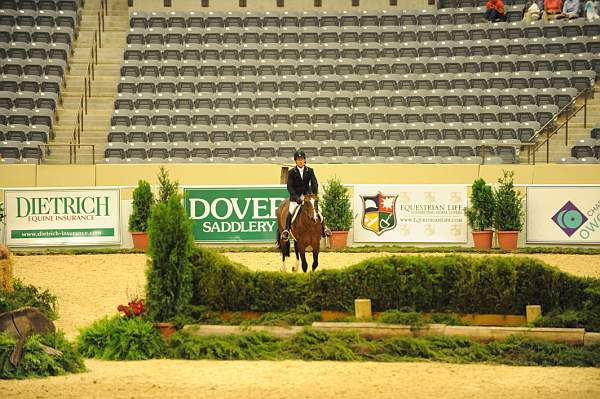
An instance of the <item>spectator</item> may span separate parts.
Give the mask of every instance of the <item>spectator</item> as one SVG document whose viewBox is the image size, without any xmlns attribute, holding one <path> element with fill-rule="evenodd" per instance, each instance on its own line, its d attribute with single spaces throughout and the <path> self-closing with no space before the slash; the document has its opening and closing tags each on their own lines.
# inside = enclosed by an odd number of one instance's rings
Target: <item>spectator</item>
<svg viewBox="0 0 600 399">
<path fill-rule="evenodd" d="M 539 7 L 538 1 L 534 0 L 529 0 L 526 4 L 523 10 L 523 19 L 525 22 L 529 22 L 541 19 L 541 10 L 544 9 Z"/>
<path fill-rule="evenodd" d="M 562 13 L 563 1 L 561 0 L 545 0 L 544 3 L 544 8 L 546 15 L 548 19 L 554 19 L 562 17 Z"/>
<path fill-rule="evenodd" d="M 562 13 L 564 17 L 566 17 L 570 19 L 579 17 L 580 7 L 580 1 L 578 0 L 565 0 L 563 7 Z"/>
<path fill-rule="evenodd" d="M 492 22 L 501 21 L 506 21 L 507 17 L 503 0 L 489 0 L 486 5 L 486 10 L 485 17 L 488 21 Z"/>
<path fill-rule="evenodd" d="M 597 6 L 593 1 L 589 0 L 585 3 L 584 8 L 584 15 L 589 22 L 591 22 L 597 19 L 600 19 Z"/>
</svg>

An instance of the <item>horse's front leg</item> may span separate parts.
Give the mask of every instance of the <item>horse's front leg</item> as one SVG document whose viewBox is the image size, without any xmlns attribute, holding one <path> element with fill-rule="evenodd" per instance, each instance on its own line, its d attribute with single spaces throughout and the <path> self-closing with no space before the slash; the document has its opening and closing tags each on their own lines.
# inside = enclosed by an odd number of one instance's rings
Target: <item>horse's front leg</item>
<svg viewBox="0 0 600 399">
<path fill-rule="evenodd" d="M 316 270 L 318 266 L 318 262 L 319 250 L 318 245 L 315 249 L 314 247 L 312 253 L 313 254 L 313 258 L 312 271 L 314 271 Z"/>
<path fill-rule="evenodd" d="M 299 260 L 299 247 L 298 242 L 294 240 L 294 250 L 296 258 L 296 260 L 294 266 L 292 266 L 292 270 L 293 272 L 297 272 L 299 269 L 299 265 L 300 261 Z"/>
<path fill-rule="evenodd" d="M 300 256 L 302 263 L 302 271 L 306 273 L 308 269 L 308 264 L 306 258 L 305 248 L 303 247 L 301 247 L 299 253 L 300 251 Z"/>
</svg>

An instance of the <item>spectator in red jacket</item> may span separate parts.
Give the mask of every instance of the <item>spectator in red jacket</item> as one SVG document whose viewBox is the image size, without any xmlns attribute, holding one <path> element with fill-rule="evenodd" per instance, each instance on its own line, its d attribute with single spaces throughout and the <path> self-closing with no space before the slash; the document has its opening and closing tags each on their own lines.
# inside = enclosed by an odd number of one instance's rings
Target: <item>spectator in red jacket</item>
<svg viewBox="0 0 600 399">
<path fill-rule="evenodd" d="M 562 13 L 563 1 L 561 0 L 545 0 L 544 4 L 545 12 L 549 20 L 550 19 L 555 19 L 559 17 L 563 17 Z"/>
<path fill-rule="evenodd" d="M 507 17 L 505 7 L 503 0 L 489 0 L 486 5 L 486 10 L 485 17 L 488 21 L 492 22 L 501 21 L 506 21 Z"/>
</svg>

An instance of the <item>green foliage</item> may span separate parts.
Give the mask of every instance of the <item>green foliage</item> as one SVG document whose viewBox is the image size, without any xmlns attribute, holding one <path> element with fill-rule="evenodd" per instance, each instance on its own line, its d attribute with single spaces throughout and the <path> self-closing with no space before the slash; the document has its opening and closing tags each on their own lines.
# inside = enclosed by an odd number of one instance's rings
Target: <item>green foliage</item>
<svg viewBox="0 0 600 399">
<path fill-rule="evenodd" d="M 583 328 L 587 323 L 589 318 L 585 311 L 567 310 L 563 312 L 552 312 L 537 319 L 533 324 L 536 327 L 546 327 L 569 328 Z"/>
<path fill-rule="evenodd" d="M 174 182 L 170 180 L 168 171 L 162 165 L 158 175 L 159 188 L 158 197 L 158 203 L 166 203 L 170 198 L 178 193 L 179 185 L 177 181 Z"/>
<path fill-rule="evenodd" d="M 169 357 L 194 360 L 205 359 L 234 360 L 282 360 L 287 359 L 310 360 L 365 361 L 373 360 L 391 362 L 417 360 L 426 360 L 459 363 L 484 362 L 517 365 L 543 365 L 600 367 L 600 345 L 588 347 L 575 347 L 547 342 L 519 336 L 513 336 L 501 342 L 481 343 L 461 337 L 432 336 L 420 337 L 396 337 L 374 340 L 368 340 L 353 332 L 343 333 L 328 333 L 307 329 L 293 337 L 279 340 L 264 333 L 254 333 L 242 336 L 219 336 L 197 337 L 183 331 L 175 333 L 170 343 Z"/>
<path fill-rule="evenodd" d="M 157 204 L 153 209 L 149 224 L 149 254 L 151 258 L 148 262 L 147 277 L 147 303 L 149 315 L 157 321 L 166 321 L 182 311 L 185 306 L 189 304 L 192 296 L 192 272 L 190 257 L 194 246 L 191 225 L 190 221 L 186 215 L 179 195 L 172 195 L 167 202 Z"/>
<path fill-rule="evenodd" d="M 58 319 L 57 306 L 57 297 L 47 290 L 41 291 L 32 285 L 24 285 L 19 279 L 14 279 L 13 282 L 14 291 L 8 292 L 0 289 L 0 313 L 11 311 L 23 307 L 35 307 L 52 320 Z"/>
<path fill-rule="evenodd" d="M 129 220 L 129 232 L 147 232 L 148 220 L 151 214 L 151 211 L 154 204 L 154 197 L 149 183 L 143 180 L 139 180 L 137 188 L 133 192 L 133 205 L 132 203 L 133 210 Z"/>
<path fill-rule="evenodd" d="M 85 369 L 81 356 L 76 350 L 73 345 L 66 340 L 62 332 L 48 335 L 33 335 L 28 337 L 23 348 L 23 354 L 21 360 L 16 367 L 11 364 L 9 359 L 16 345 L 17 341 L 6 333 L 0 333 L 0 379 L 21 379 L 35 377 L 40 377 L 62 375 L 69 373 L 75 373 L 84 371 Z M 43 351 L 42 345 L 49 346 L 62 352 L 63 356 L 52 356 Z"/>
<path fill-rule="evenodd" d="M 78 349 L 81 354 L 86 357 L 108 360 L 143 360 L 163 357 L 165 352 L 164 344 L 158 332 L 154 327 L 151 321 L 137 318 L 124 318 L 120 316 L 115 316 L 111 319 L 105 318 L 98 320 L 88 327 L 82 329 L 77 339 Z"/>
<path fill-rule="evenodd" d="M 192 257 L 194 290 L 192 304 L 213 311 L 245 311 L 278 312 L 290 311 L 302 306 L 311 311 L 331 310 L 352 311 L 355 298 L 371 298 L 373 311 L 408 308 L 418 312 L 523 314 L 526 304 L 540 304 L 545 312 L 590 308 L 599 309 L 598 280 L 577 277 L 564 273 L 537 260 L 523 257 L 468 257 L 455 255 L 441 256 L 411 256 L 370 258 L 356 265 L 341 270 L 325 270 L 309 274 L 284 274 L 272 272 L 251 272 L 244 267 L 230 262 L 220 254 L 205 248 L 198 248 Z"/>
<path fill-rule="evenodd" d="M 277 347 L 278 341 L 269 335 L 264 333 L 259 333 L 242 336 L 228 335 L 230 336 L 210 336 L 199 338 L 193 337 L 185 332 L 178 332 L 171 337 L 168 353 L 170 358 L 179 358 L 193 360 L 207 359 L 222 360 L 273 360 L 278 359 Z"/>
<path fill-rule="evenodd" d="M 491 186 L 487 185 L 483 178 L 478 178 L 472 185 L 472 190 L 470 198 L 470 207 L 465 210 L 469 226 L 476 231 L 482 231 L 491 228 L 493 223 L 494 207 L 494 196 Z"/>
<path fill-rule="evenodd" d="M 430 324 L 434 323 L 450 325 L 464 325 L 464 323 L 456 317 L 446 313 L 432 313 L 427 317 L 418 312 L 412 311 L 397 310 L 388 310 L 379 315 L 376 319 L 376 321 L 381 323 L 409 325 L 415 328 L 421 327 Z"/>
<path fill-rule="evenodd" d="M 521 194 L 514 189 L 514 172 L 510 171 L 503 171 L 503 177 L 498 180 L 499 187 L 494 190 L 494 200 L 495 204 L 494 211 L 494 228 L 498 231 L 521 231 L 523 226 L 523 218 L 524 216 L 522 198 Z"/>
<path fill-rule="evenodd" d="M 328 181 L 325 187 L 323 196 L 322 197 L 322 211 L 324 219 L 331 230 L 336 231 L 348 231 L 352 226 L 353 217 L 351 209 L 350 197 L 347 188 L 342 185 L 340 179 L 334 178 Z"/>
<path fill-rule="evenodd" d="M 238 324 L 247 325 L 257 325 L 280 326 L 309 326 L 314 322 L 321 321 L 321 313 L 313 311 L 305 306 L 301 306 L 290 311 L 280 312 L 268 312 L 261 315 L 258 319 L 252 320 L 246 320 Z"/>
</svg>

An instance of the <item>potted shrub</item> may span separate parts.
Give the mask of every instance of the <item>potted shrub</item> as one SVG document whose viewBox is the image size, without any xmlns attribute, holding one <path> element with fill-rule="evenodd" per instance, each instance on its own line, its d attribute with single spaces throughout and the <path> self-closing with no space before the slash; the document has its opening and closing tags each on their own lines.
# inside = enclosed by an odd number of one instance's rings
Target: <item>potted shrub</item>
<svg viewBox="0 0 600 399">
<path fill-rule="evenodd" d="M 151 211 L 154 204 L 154 197 L 149 183 L 143 180 L 138 181 L 138 186 L 133 193 L 133 211 L 129 219 L 129 230 L 132 235 L 134 246 L 134 248 L 147 250 L 148 244 L 148 237 L 146 232 Z"/>
<path fill-rule="evenodd" d="M 503 177 L 498 180 L 499 186 L 494 189 L 494 218 L 493 216 L 494 227 L 497 233 L 498 242 L 501 249 L 517 249 L 518 233 L 522 230 L 523 224 L 523 207 L 521 194 L 514 189 L 514 172 L 510 171 L 503 171 Z"/>
<path fill-rule="evenodd" d="M 332 232 L 330 243 L 331 248 L 342 248 L 346 246 L 347 242 L 348 231 L 352 226 L 353 218 L 351 208 L 350 197 L 348 193 L 348 189 L 341 184 L 340 180 L 334 178 L 327 182 L 322 199 L 322 210 L 325 221 Z"/>
<path fill-rule="evenodd" d="M 493 233 L 494 197 L 492 189 L 481 177 L 472 184 L 470 199 L 470 205 L 465 211 L 468 223 L 472 230 L 473 240 L 475 248 L 486 249 L 490 249 L 492 246 Z"/>
</svg>

